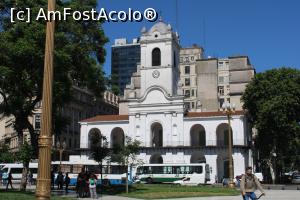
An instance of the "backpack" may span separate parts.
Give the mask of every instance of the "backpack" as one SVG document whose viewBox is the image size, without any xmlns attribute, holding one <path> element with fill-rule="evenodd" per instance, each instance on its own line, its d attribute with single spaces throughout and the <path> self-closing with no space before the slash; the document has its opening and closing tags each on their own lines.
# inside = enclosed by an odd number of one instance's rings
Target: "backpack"
<svg viewBox="0 0 300 200">
<path fill-rule="evenodd" d="M 94 185 L 95 183 L 94 179 L 91 179 L 90 182 L 91 185 Z"/>
</svg>

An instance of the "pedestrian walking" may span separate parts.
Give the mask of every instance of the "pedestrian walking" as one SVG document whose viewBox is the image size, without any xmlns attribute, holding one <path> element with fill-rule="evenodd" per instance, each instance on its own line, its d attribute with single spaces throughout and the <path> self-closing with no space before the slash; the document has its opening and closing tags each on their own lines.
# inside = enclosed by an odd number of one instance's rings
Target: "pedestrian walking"
<svg viewBox="0 0 300 200">
<path fill-rule="evenodd" d="M 68 187 L 70 183 L 70 176 L 69 178 L 68 173 L 66 173 L 65 180 L 65 190 L 67 194 L 68 192 Z"/>
<path fill-rule="evenodd" d="M 240 184 L 240 186 L 242 194 L 244 200 L 249 200 L 249 198 L 252 200 L 256 200 L 257 197 L 256 196 L 254 192 L 258 189 L 257 188 L 261 191 L 262 195 L 265 195 L 264 191 L 257 177 L 253 174 L 252 173 L 252 167 L 247 167 L 246 169 L 246 173 L 243 175 L 242 176 Z"/>
<path fill-rule="evenodd" d="M 0 187 L 2 184 L 2 178 L 3 174 L 2 170 L 0 170 Z"/>
<path fill-rule="evenodd" d="M 28 176 L 28 183 L 30 187 L 33 183 L 33 175 L 31 171 L 29 169 Z"/>
<path fill-rule="evenodd" d="M 3 185 L 6 186 L 8 178 L 8 173 L 7 172 L 3 172 L 2 177 L 3 181 Z"/>
<path fill-rule="evenodd" d="M 13 173 L 9 172 L 7 180 L 6 189 L 7 191 L 8 189 L 9 184 L 11 187 L 11 189 L 14 189 L 12 185 L 12 178 L 13 180 L 12 174 Z"/>
<path fill-rule="evenodd" d="M 76 190 L 77 193 L 79 198 L 83 198 L 84 194 L 84 190 L 85 184 L 84 176 L 85 172 L 84 173 L 84 169 L 83 167 L 80 173 L 79 173 L 77 177 Z"/>
<path fill-rule="evenodd" d="M 64 179 L 63 175 L 61 171 L 60 170 L 57 176 L 57 185 L 59 190 L 62 190 L 63 188 Z"/>
<path fill-rule="evenodd" d="M 53 170 L 51 172 L 51 189 L 54 189 L 55 179 L 55 174 Z"/>
<path fill-rule="evenodd" d="M 84 190 L 84 197 L 90 197 L 89 184 L 89 177 L 90 177 L 86 172 L 84 175 L 84 183 L 85 181 Z"/>
<path fill-rule="evenodd" d="M 90 194 L 92 199 L 97 199 L 96 184 L 96 180 L 97 182 L 96 176 L 93 174 L 90 175 L 89 184 L 89 188 Z"/>
</svg>

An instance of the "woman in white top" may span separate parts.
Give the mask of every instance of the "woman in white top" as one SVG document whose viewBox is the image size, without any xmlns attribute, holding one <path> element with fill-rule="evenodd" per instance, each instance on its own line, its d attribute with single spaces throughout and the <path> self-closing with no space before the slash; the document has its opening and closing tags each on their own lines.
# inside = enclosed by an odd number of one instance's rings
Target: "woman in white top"
<svg viewBox="0 0 300 200">
<path fill-rule="evenodd" d="M 96 184 L 97 180 L 95 175 L 93 174 L 91 174 L 90 177 L 89 182 L 89 186 L 90 194 L 92 199 L 97 199 L 96 186 Z"/>
</svg>

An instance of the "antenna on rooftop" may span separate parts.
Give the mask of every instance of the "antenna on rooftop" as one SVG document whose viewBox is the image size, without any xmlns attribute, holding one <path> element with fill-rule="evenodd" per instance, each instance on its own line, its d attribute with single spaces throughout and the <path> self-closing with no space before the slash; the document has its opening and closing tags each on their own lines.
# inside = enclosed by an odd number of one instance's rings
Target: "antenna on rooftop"
<svg viewBox="0 0 300 200">
<path fill-rule="evenodd" d="M 175 13 L 176 17 L 175 15 L 176 21 L 176 31 L 179 31 L 178 26 L 179 19 L 178 21 L 179 15 L 178 4 L 179 4 L 178 0 L 176 0 L 175 5 L 176 3 L 176 8 L 175 12 L 177 13 Z"/>
<path fill-rule="evenodd" d="M 206 46 L 206 29 L 205 16 L 203 19 L 203 47 L 205 50 Z"/>
<path fill-rule="evenodd" d="M 162 22 L 163 21 L 162 12 L 160 9 L 159 14 L 159 22 Z"/>
</svg>

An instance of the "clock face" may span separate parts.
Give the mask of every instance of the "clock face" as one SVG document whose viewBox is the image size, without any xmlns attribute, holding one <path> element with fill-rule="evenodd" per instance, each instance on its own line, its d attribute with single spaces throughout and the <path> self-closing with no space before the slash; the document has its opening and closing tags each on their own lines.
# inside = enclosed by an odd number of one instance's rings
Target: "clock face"
<svg viewBox="0 0 300 200">
<path fill-rule="evenodd" d="M 160 76 L 160 72 L 158 70 L 154 70 L 156 71 L 153 71 L 152 75 L 154 78 L 158 78 Z"/>
</svg>

